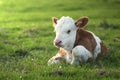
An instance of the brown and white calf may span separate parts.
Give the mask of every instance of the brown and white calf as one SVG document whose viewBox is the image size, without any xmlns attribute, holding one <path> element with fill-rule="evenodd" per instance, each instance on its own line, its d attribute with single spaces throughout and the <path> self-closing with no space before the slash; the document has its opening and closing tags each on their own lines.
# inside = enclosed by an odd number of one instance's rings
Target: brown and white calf
<svg viewBox="0 0 120 80">
<path fill-rule="evenodd" d="M 108 53 L 108 50 L 101 40 L 93 33 L 84 29 L 84 28 L 87 24 L 88 23 L 88 19 L 87 17 L 83 17 L 79 19 L 75 22 L 72 18 L 68 17 L 64 17 L 64 16 L 60 19 L 58 19 L 54 17 L 52 18 L 53 24 L 53 25 L 55 29 L 56 36 L 54 41 L 54 45 L 60 48 L 60 49 L 57 54 L 50 59 L 49 58 L 48 65 L 56 63 L 59 63 L 61 59 L 62 59 L 71 64 L 79 64 L 81 62 L 85 62 L 90 58 L 95 59 L 100 55 L 104 55 Z"/>
</svg>

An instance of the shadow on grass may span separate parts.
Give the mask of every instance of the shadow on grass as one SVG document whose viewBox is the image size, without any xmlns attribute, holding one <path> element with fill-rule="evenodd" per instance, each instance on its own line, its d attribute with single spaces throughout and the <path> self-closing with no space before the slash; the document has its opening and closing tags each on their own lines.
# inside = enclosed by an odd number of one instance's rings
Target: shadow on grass
<svg viewBox="0 0 120 80">
<path fill-rule="evenodd" d="M 116 25 L 110 24 L 105 20 L 102 20 L 104 21 L 100 23 L 99 26 L 100 27 L 104 28 L 105 29 L 120 29 L 120 25 Z"/>
<path fill-rule="evenodd" d="M 17 50 L 13 53 L 9 54 L 0 54 L 0 63 L 6 64 L 10 62 L 11 63 L 17 62 L 22 59 L 26 57 L 27 55 L 28 57 L 29 52 L 27 50 L 19 49 L 21 50 Z"/>
</svg>

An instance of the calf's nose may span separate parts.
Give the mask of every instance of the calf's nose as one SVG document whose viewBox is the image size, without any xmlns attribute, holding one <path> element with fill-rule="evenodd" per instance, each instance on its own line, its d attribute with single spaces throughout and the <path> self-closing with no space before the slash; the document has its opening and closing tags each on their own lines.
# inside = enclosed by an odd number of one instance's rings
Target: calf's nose
<svg viewBox="0 0 120 80">
<path fill-rule="evenodd" d="M 62 42 L 62 41 L 57 39 L 55 40 L 54 41 L 55 46 L 56 45 L 60 45 Z"/>
</svg>

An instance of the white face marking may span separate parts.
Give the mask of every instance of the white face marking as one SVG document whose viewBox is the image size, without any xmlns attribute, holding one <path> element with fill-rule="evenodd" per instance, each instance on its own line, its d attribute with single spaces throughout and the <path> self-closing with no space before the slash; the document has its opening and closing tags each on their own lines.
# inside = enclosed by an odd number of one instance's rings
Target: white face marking
<svg viewBox="0 0 120 80">
<path fill-rule="evenodd" d="M 76 34 L 77 28 L 73 19 L 69 17 L 62 17 L 61 19 L 57 21 L 57 23 L 55 27 L 56 36 L 54 42 L 55 45 L 59 47 L 61 47 L 67 50 L 71 50 L 73 48 L 76 37 Z"/>
</svg>

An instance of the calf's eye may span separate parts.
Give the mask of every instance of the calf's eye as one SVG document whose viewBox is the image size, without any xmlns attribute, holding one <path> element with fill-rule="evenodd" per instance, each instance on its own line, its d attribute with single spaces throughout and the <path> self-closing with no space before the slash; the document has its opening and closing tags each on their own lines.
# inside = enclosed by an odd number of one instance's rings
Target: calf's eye
<svg viewBox="0 0 120 80">
<path fill-rule="evenodd" d="M 72 31 L 70 30 L 68 30 L 67 33 L 68 34 Z"/>
</svg>

